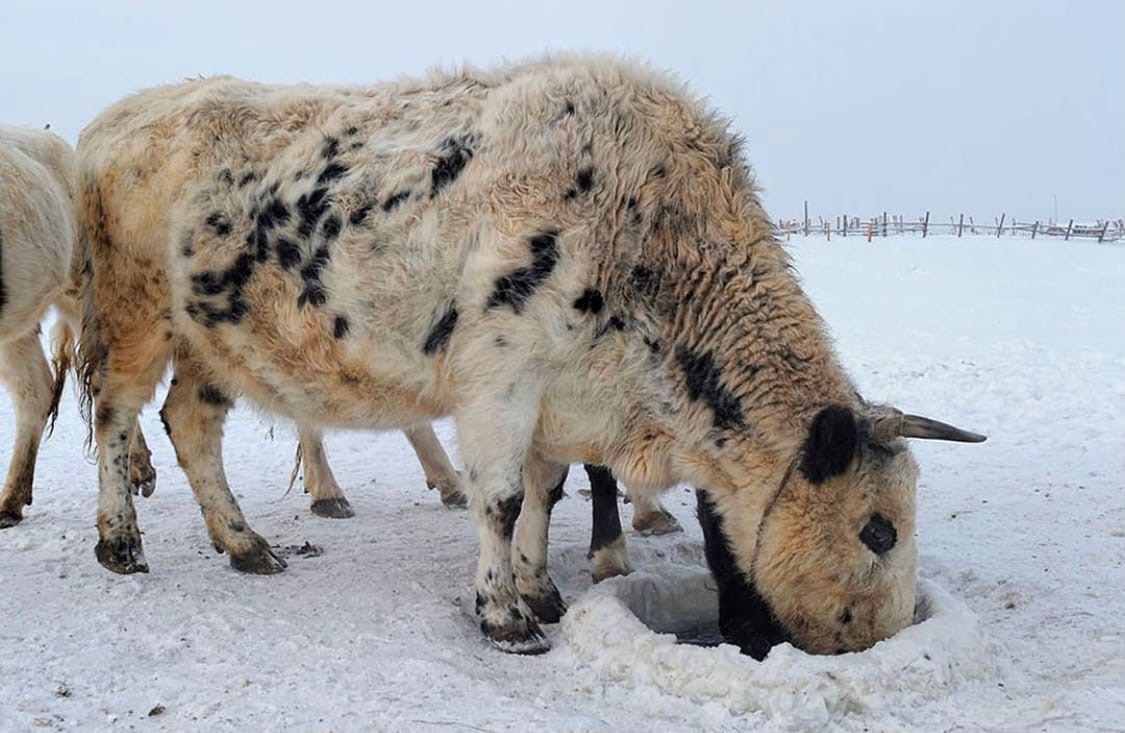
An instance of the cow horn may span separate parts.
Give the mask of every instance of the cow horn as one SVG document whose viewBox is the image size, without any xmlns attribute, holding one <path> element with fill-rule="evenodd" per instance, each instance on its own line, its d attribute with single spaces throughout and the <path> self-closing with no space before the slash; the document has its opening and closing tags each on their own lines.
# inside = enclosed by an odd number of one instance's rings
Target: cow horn
<svg viewBox="0 0 1125 733">
<path fill-rule="evenodd" d="M 924 417 L 909 414 L 903 415 L 900 433 L 903 437 L 912 438 L 933 439 L 959 442 L 978 443 L 987 440 L 985 435 L 969 432 L 939 421 Z"/>
<path fill-rule="evenodd" d="M 886 442 L 896 437 L 931 439 L 976 443 L 986 441 L 986 436 L 959 429 L 951 425 L 928 418 L 914 415 L 904 414 L 897 410 L 884 408 L 884 414 L 880 415 L 872 422 L 872 439 L 876 442 Z"/>
</svg>

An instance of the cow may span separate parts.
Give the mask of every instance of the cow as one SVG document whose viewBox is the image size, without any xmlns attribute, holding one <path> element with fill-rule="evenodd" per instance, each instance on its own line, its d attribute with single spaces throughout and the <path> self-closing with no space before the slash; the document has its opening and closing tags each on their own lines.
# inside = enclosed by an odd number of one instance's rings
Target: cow
<svg viewBox="0 0 1125 733">
<path fill-rule="evenodd" d="M 0 528 L 12 527 L 23 519 L 23 508 L 33 502 L 32 488 L 39 445 L 48 423 L 53 427 L 73 345 L 72 325 L 77 321 L 76 292 L 68 292 L 74 244 L 73 193 L 73 152 L 66 142 L 48 131 L 0 124 L 0 378 L 13 398 L 17 420 L 14 450 L 0 497 Z M 61 310 L 53 335 L 54 372 L 39 341 L 39 325 L 52 304 Z"/>
<path fill-rule="evenodd" d="M 244 518 L 222 472 L 221 426 L 235 394 L 305 424 L 373 429 L 406 428 L 452 414 L 465 464 L 466 491 L 479 531 L 475 610 L 485 639 L 501 650 L 534 655 L 550 648 L 539 623 L 557 620 L 566 607 L 546 568 L 549 515 L 569 463 L 604 465 L 635 494 L 655 494 L 681 481 L 701 488 L 721 522 L 720 541 L 740 581 L 755 592 L 742 620 L 775 623 L 795 645 L 815 653 L 864 649 L 911 623 L 915 581 L 914 502 L 917 468 L 904 438 L 984 439 L 862 398 L 837 359 L 824 323 L 803 291 L 765 211 L 739 139 L 725 121 L 665 73 L 608 55 L 560 55 L 486 70 L 463 69 L 366 87 L 278 86 L 217 77 L 143 90 L 109 107 L 84 130 L 78 143 L 78 212 L 91 257 L 80 343 L 82 383 L 92 402 L 99 471 L 97 560 L 114 573 L 147 571 L 124 463 L 129 427 L 170 360 L 179 374 L 162 412 L 214 543 L 245 572 L 276 573 L 281 564 Z"/>
</svg>

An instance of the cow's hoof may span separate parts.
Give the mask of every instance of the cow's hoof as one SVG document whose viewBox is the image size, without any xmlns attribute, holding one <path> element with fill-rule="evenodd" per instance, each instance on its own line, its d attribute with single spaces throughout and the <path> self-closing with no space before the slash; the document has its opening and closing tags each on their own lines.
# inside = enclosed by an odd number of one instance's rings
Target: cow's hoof
<svg viewBox="0 0 1125 733">
<path fill-rule="evenodd" d="M 468 506 L 468 501 L 467 497 L 460 489 L 455 486 L 450 486 L 440 485 L 427 480 L 427 488 L 431 490 L 438 489 L 440 493 L 442 504 L 449 508 L 464 508 Z"/>
<path fill-rule="evenodd" d="M 270 575 L 282 572 L 287 566 L 287 562 L 272 551 L 267 542 L 262 537 L 256 537 L 249 548 L 239 552 L 229 552 L 231 567 L 240 572 L 261 575 Z"/>
<path fill-rule="evenodd" d="M 666 510 L 662 510 L 633 518 L 633 529 L 643 536 L 656 535 L 663 535 L 682 532 L 683 529 L 676 517 Z"/>
<path fill-rule="evenodd" d="M 110 571 L 120 574 L 149 573 L 149 568 L 145 560 L 140 538 L 136 536 L 126 535 L 120 535 L 108 540 L 100 538 L 95 548 L 96 558 L 101 565 Z"/>
<path fill-rule="evenodd" d="M 312 513 L 323 518 L 340 519 L 352 518 L 356 515 L 347 499 L 343 497 L 338 498 L 320 499 L 312 502 L 311 507 Z"/>
<path fill-rule="evenodd" d="M 593 565 L 591 572 L 593 582 L 597 583 L 611 577 L 629 575 L 634 569 L 629 559 L 623 535 L 618 536 L 613 542 L 592 552 Z"/>
<path fill-rule="evenodd" d="M 130 480 L 130 490 L 134 496 L 141 495 L 148 497 L 153 494 L 156 484 L 156 472 L 148 455 L 139 454 L 130 456 L 129 468 Z"/>
<path fill-rule="evenodd" d="M 510 626 L 497 627 L 482 621 L 481 628 L 489 642 L 498 649 L 506 653 L 528 655 L 538 655 L 550 650 L 550 642 L 535 622 L 530 620 L 525 624 L 514 624 Z"/>
<path fill-rule="evenodd" d="M 537 595 L 528 595 L 520 594 L 540 623 L 558 623 L 566 610 L 566 605 L 554 583 L 548 578 L 546 587 Z"/>
<path fill-rule="evenodd" d="M 22 521 L 22 514 L 15 513 L 10 511 L 0 511 L 0 529 L 4 529 L 16 526 L 18 524 Z"/>
</svg>

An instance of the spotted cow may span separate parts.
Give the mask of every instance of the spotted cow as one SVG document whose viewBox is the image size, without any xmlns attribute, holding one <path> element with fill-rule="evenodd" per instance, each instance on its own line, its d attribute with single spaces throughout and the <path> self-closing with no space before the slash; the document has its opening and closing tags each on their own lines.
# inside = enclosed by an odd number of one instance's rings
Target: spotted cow
<svg viewBox="0 0 1125 733">
<path fill-rule="evenodd" d="M 306 424 L 374 429 L 408 428 L 450 414 L 456 422 L 470 504 L 479 526 L 476 609 L 484 636 L 502 650 L 537 654 L 550 646 L 538 623 L 556 619 L 565 606 L 546 569 L 548 517 L 567 464 L 606 465 L 634 494 L 654 494 L 680 481 L 700 487 L 720 524 L 716 541 L 745 592 L 741 618 L 815 652 L 862 649 L 908 625 L 914 607 L 916 465 L 904 437 L 979 438 L 863 400 L 836 359 L 825 326 L 802 290 L 764 210 L 739 142 L 722 119 L 666 74 L 607 56 L 559 56 L 482 71 L 467 69 L 366 87 L 274 86 L 221 77 L 144 90 L 110 107 L 84 130 L 78 146 L 79 216 L 92 253 L 81 339 L 84 381 L 93 399 L 100 486 L 97 557 L 105 567 L 122 574 L 146 569 L 124 463 L 129 426 L 171 359 L 179 375 L 163 411 L 181 464 L 200 501 L 211 537 L 241 569 L 265 573 L 280 569 L 266 542 L 249 528 L 223 475 L 219 437 L 234 394 Z"/>
</svg>

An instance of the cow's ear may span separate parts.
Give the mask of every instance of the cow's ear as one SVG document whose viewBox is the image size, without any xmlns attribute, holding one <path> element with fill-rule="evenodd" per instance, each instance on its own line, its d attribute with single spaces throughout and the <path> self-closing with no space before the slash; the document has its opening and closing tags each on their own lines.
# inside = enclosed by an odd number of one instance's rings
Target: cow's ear
<svg viewBox="0 0 1125 733">
<path fill-rule="evenodd" d="M 845 407 L 833 405 L 823 408 L 813 419 L 801 451 L 799 469 L 804 477 L 812 483 L 817 484 L 842 474 L 850 464 L 858 449 L 859 433 L 857 421 L 853 412 Z"/>
</svg>

